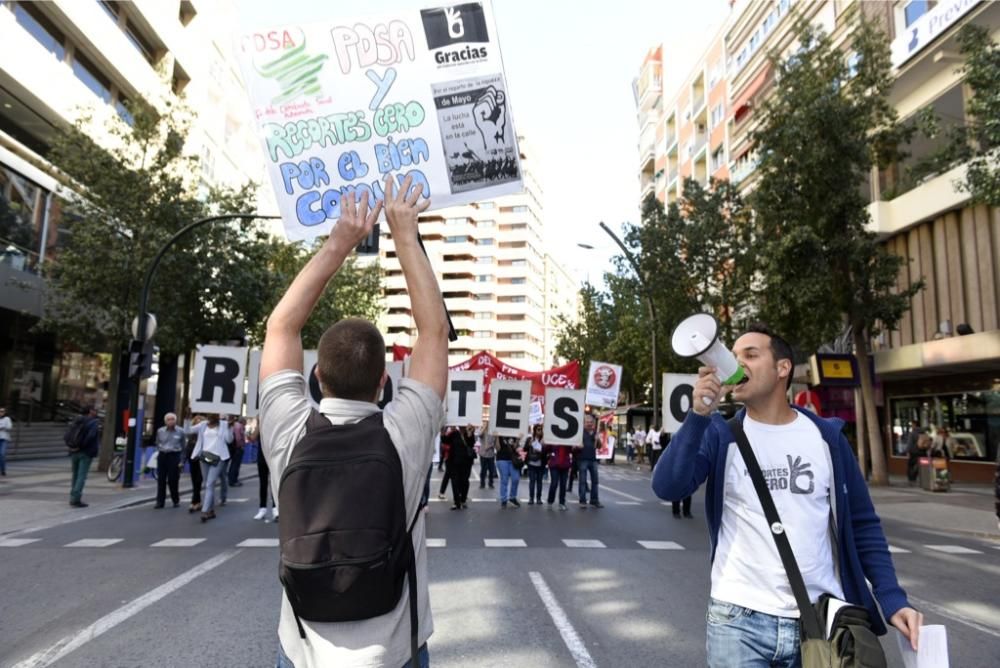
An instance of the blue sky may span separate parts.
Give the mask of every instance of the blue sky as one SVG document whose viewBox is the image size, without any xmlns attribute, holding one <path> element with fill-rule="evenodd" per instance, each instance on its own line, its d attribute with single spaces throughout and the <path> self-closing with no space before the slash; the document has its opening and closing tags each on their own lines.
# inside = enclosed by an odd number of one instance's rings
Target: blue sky
<svg viewBox="0 0 1000 668">
<path fill-rule="evenodd" d="M 615 250 L 612 242 L 597 226 L 603 220 L 616 231 L 623 221 L 638 222 L 637 129 L 632 82 L 649 47 L 665 42 L 665 91 L 670 94 L 680 85 L 728 14 L 729 0 L 509 0 L 494 0 L 493 4 L 516 127 L 529 143 L 535 170 L 544 189 L 545 223 L 548 248 L 578 277 L 597 281 Z M 323 0 L 243 0 L 239 1 L 241 30 L 306 21 L 381 14 L 400 8 L 441 6 L 433 0 L 367 0 L 357 3 Z M 596 251 L 585 251 L 574 246 L 578 241 L 596 246 Z"/>
</svg>

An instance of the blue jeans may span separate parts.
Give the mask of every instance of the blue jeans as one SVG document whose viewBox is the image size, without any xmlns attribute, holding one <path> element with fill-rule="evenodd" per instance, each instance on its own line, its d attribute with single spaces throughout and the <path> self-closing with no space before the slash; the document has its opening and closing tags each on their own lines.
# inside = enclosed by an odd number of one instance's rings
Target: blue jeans
<svg viewBox="0 0 1000 668">
<path fill-rule="evenodd" d="M 500 478 L 500 483 L 499 498 L 502 503 L 506 503 L 510 498 L 518 499 L 518 489 L 520 478 L 520 471 L 514 467 L 510 460 L 499 460 L 496 462 Z M 510 482 L 509 495 L 508 492 L 508 482 Z"/>
<path fill-rule="evenodd" d="M 553 468 L 551 471 L 550 485 L 547 499 L 549 504 L 554 503 L 558 489 L 559 501 L 560 505 L 565 505 L 566 499 L 566 484 L 570 473 L 569 469 L 559 469 Z"/>
<path fill-rule="evenodd" d="M 729 668 L 733 666 L 744 668 L 801 668 L 800 646 L 800 629 L 798 619 L 778 617 L 755 611 L 739 606 L 711 599 L 706 617 L 707 623 L 706 647 L 709 668 Z"/>
<path fill-rule="evenodd" d="M 8 444 L 8 439 L 0 439 L 0 473 L 6 476 L 6 452 Z"/>
<path fill-rule="evenodd" d="M 81 501 L 82 493 L 92 460 L 92 458 L 82 452 L 76 452 L 71 455 L 72 477 L 70 500 L 71 503 L 77 503 Z"/>
<path fill-rule="evenodd" d="M 529 487 L 529 499 L 541 503 L 541 498 L 542 494 L 544 469 L 542 466 L 532 466 L 528 465 Z"/>
<path fill-rule="evenodd" d="M 480 482 L 480 487 L 484 487 L 488 478 L 489 487 L 493 487 L 497 472 L 496 468 L 495 457 L 484 457 L 480 456 L 480 474 L 479 478 Z"/>
<path fill-rule="evenodd" d="M 279 642 L 276 668 L 296 668 L 284 652 Z M 425 643 L 418 649 L 418 656 L 419 668 L 429 668 L 430 664 L 427 644 Z M 412 668 L 412 659 L 403 664 L 402 668 Z"/>
<path fill-rule="evenodd" d="M 598 465 L 597 460 L 579 460 L 579 485 L 578 487 L 580 503 L 587 503 L 588 487 L 587 474 L 590 473 L 590 503 L 595 504 L 599 503 L 599 488 Z"/>
<path fill-rule="evenodd" d="M 223 460 L 216 464 L 211 466 L 203 461 L 199 462 L 203 476 L 205 487 L 205 491 L 202 503 L 202 512 L 207 513 L 213 510 L 214 506 L 214 486 L 216 481 L 220 481 L 220 499 L 222 503 L 226 503 L 228 490 L 227 471 L 227 466 L 228 460 Z"/>
</svg>

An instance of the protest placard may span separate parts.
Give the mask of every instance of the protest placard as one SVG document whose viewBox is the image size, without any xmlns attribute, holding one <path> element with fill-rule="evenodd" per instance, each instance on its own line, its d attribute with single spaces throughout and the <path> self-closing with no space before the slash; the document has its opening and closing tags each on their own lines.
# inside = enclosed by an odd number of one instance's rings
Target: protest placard
<svg viewBox="0 0 1000 668">
<path fill-rule="evenodd" d="M 268 169 L 289 240 L 303 240 L 327 234 L 340 214 L 340 198 L 358 193 L 373 205 L 383 197 L 383 181 L 389 173 L 400 183 L 409 175 L 437 209 L 518 192 L 523 188 L 517 138 L 490 1 L 484 0 L 445 7 L 401 10 L 367 18 L 349 17 L 283 26 L 268 26 L 238 36 L 235 48 L 263 143 Z"/>
<path fill-rule="evenodd" d="M 584 390 L 574 390 L 547 388 L 545 392 L 546 410 L 543 426 L 543 439 L 546 444 L 557 445 L 578 446 L 582 444 L 584 406 L 585 394 Z"/>
<path fill-rule="evenodd" d="M 622 366 L 601 362 L 591 361 L 589 367 L 586 400 L 589 405 L 605 408 L 615 408 L 617 405 L 622 372 Z"/>
<path fill-rule="evenodd" d="M 483 371 L 449 371 L 448 386 L 446 401 L 446 419 L 445 424 L 451 426 L 480 425 L 482 421 L 483 405 Z"/>
<path fill-rule="evenodd" d="M 489 432 L 498 436 L 515 437 L 528 435 L 529 427 L 528 423 L 529 417 L 531 389 L 531 382 L 526 380 L 493 380 L 490 398 Z"/>
<path fill-rule="evenodd" d="M 194 359 L 190 406 L 193 412 L 241 414 L 243 410 L 243 397 L 248 348 L 243 347 L 207 345 L 197 347 Z"/>
</svg>

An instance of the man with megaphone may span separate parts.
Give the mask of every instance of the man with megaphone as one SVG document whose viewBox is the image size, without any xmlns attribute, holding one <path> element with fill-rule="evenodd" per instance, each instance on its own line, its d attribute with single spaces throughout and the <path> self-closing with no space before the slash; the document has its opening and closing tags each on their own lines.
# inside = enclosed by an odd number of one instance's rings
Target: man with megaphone
<svg viewBox="0 0 1000 668">
<path fill-rule="evenodd" d="M 718 327 L 711 315 L 699 314 L 679 325 L 672 340 L 677 353 L 703 360 L 693 392 L 691 409 L 655 468 L 651 487 L 660 499 L 679 502 L 707 482 L 705 501 L 711 541 L 711 596 L 707 618 L 708 666 L 789 666 L 814 665 L 808 658 L 819 642 L 828 652 L 830 632 L 823 633 L 823 610 L 851 610 L 861 621 L 858 626 L 845 627 L 852 641 L 881 653 L 876 637 L 886 632 L 876 600 L 886 618 L 916 647 L 922 615 L 912 608 L 898 583 L 888 546 L 865 482 L 838 419 L 824 419 L 789 404 L 787 394 L 793 371 L 793 352 L 787 341 L 760 324 L 738 337 L 731 354 L 718 339 Z M 721 399 L 728 393 L 745 407 L 728 423 L 716 410 Z M 866 661 L 844 665 L 885 665 Z M 825 636 L 820 641 L 801 644 L 807 639 Z"/>
</svg>

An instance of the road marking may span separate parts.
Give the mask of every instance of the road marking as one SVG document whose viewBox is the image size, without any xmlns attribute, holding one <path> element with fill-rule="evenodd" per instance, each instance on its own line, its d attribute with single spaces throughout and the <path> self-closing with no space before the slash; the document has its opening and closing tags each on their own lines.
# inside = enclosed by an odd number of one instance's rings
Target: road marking
<svg viewBox="0 0 1000 668">
<path fill-rule="evenodd" d="M 631 495 L 609 487 L 605 485 L 600 485 L 599 488 L 600 491 L 605 491 L 605 490 L 618 495 L 632 501 L 640 502 L 644 501 L 644 499 Z"/>
<path fill-rule="evenodd" d="M 596 668 L 596 665 L 587 650 L 585 644 L 570 622 L 567 616 L 542 576 L 539 572 L 530 572 L 529 576 L 537 592 L 550 615 L 563 640 L 574 659 L 578 668 Z"/>
<path fill-rule="evenodd" d="M 890 545 L 888 547 L 889 552 L 895 554 L 907 554 L 912 552 L 907 549 L 902 548 Z"/>
<path fill-rule="evenodd" d="M 426 538 L 426 546 L 429 548 L 444 548 L 448 545 L 446 539 L 442 538 Z"/>
<path fill-rule="evenodd" d="M 945 553 L 954 554 L 982 554 L 981 551 L 960 546 L 952 545 L 926 545 L 927 548 L 933 550 Z"/>
<path fill-rule="evenodd" d="M 931 611 L 994 637 L 1000 638 L 1000 629 L 992 627 L 986 626 L 968 617 L 955 612 L 948 608 L 925 600 L 909 596 L 910 603 L 918 609 L 922 611 Z"/>
<path fill-rule="evenodd" d="M 8 539 L 0 539 L 0 547 L 19 547 L 40 541 L 38 538 L 30 539 L 6 538 Z"/>
<path fill-rule="evenodd" d="M 47 649 L 32 656 L 17 664 L 12 668 L 43 668 L 54 663 L 81 646 L 105 633 L 171 593 L 179 589 L 203 574 L 216 568 L 238 554 L 241 550 L 231 550 L 217 555 L 99 619 L 89 626 L 72 635 L 66 636 Z"/>
<path fill-rule="evenodd" d="M 279 547 L 279 539 L 275 538 L 253 538 L 251 539 L 247 539 L 237 544 L 237 547 Z"/>
<path fill-rule="evenodd" d="M 639 540 L 636 542 L 646 549 L 655 550 L 684 550 L 685 548 L 681 545 L 672 541 L 657 541 Z"/>
<path fill-rule="evenodd" d="M 591 539 L 562 539 L 562 541 L 567 547 L 574 548 L 605 548 L 606 546 L 602 541 Z"/>
<path fill-rule="evenodd" d="M 527 547 L 525 541 L 521 539 L 484 539 L 484 543 L 485 547 L 509 548 L 520 547 Z"/>
<path fill-rule="evenodd" d="M 114 539 L 82 539 L 66 545 L 64 547 L 84 547 L 101 548 L 110 546 L 123 541 L 124 539 L 116 538 Z"/>
<path fill-rule="evenodd" d="M 151 547 L 192 547 L 205 541 L 207 539 L 201 538 L 170 538 L 162 540 L 151 545 Z"/>
<path fill-rule="evenodd" d="M 247 502 L 250 500 L 247 498 L 231 498 L 227 499 L 228 504 L 229 503 L 242 503 Z"/>
<path fill-rule="evenodd" d="M 637 506 L 641 505 L 641 502 L 633 501 L 617 501 L 616 503 L 617 505 L 628 506 Z"/>
</svg>

